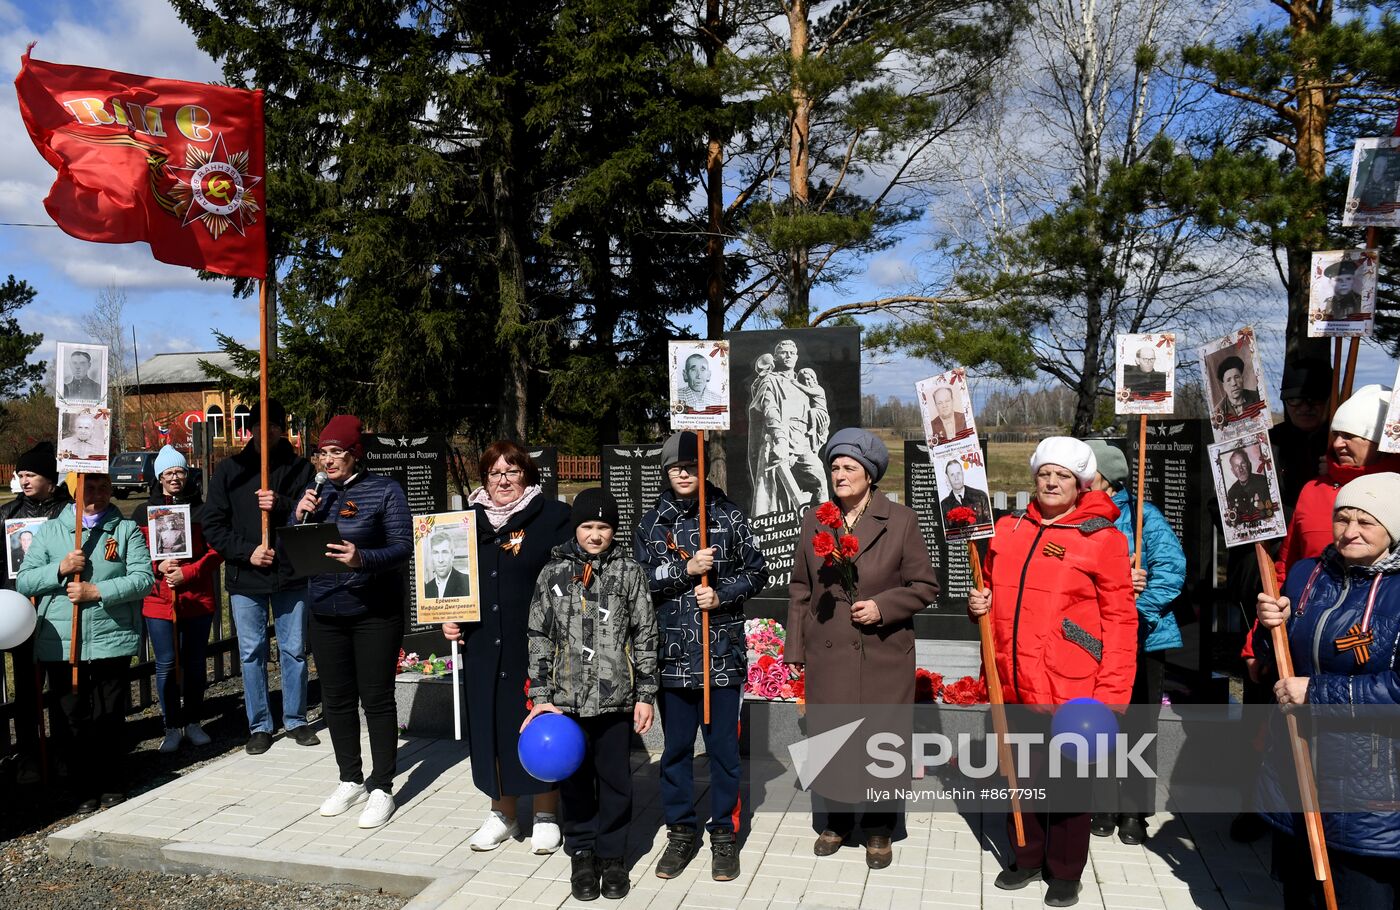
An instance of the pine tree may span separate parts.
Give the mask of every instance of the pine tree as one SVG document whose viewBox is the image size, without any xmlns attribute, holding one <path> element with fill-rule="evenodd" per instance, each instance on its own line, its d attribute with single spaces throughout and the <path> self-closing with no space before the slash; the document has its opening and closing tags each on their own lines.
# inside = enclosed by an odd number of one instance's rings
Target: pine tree
<svg viewBox="0 0 1400 910">
<path fill-rule="evenodd" d="M 38 292 L 23 280 L 17 280 L 12 273 L 0 287 L 0 400 L 28 396 L 45 374 L 45 362 L 30 362 L 28 359 L 43 341 L 42 333 L 24 333 L 20 327 L 16 314 L 35 299 Z M 7 409 L 0 405 L 0 430 L 5 426 Z"/>
</svg>

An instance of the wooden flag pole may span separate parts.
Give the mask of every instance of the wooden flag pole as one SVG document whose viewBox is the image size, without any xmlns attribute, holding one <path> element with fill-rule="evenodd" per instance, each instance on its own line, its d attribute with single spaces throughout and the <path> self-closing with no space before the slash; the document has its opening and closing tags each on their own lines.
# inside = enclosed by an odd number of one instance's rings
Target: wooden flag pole
<svg viewBox="0 0 1400 910">
<path fill-rule="evenodd" d="M 70 643 L 70 658 L 72 685 L 75 695 L 78 686 L 79 676 L 80 642 L 80 618 L 81 604 L 73 603 Z M 84 492 L 84 474 L 77 474 L 75 502 L 75 550 L 81 551 L 83 546 L 82 534 L 83 530 Z M 82 574 L 80 570 L 72 576 L 72 581 L 80 583 Z"/>
<path fill-rule="evenodd" d="M 978 618 L 978 624 L 982 658 L 987 681 L 989 701 L 991 705 L 994 732 L 998 740 L 999 762 L 1011 793 L 1011 802 L 1017 846 L 1026 846 L 1024 826 L 1016 773 L 1007 736 L 1009 731 L 1004 705 L 1004 698 L 997 668 L 989 614 L 984 614 Z M 968 552 L 975 590 L 981 591 L 985 587 L 980 557 L 974 541 L 967 540 Z"/>
<path fill-rule="evenodd" d="M 1314 868 L 1314 878 L 1322 883 L 1327 909 L 1336 910 L 1337 904 L 1315 782 L 1307 741 L 1300 735 L 1296 717 L 1291 713 L 1285 713 L 1286 721 L 1302 804 L 1308 842 Z M 1289 643 L 1284 626 L 1280 624 L 1271 630 L 1275 661 L 1281 680 L 1294 676 Z M 1261 543 L 1255 543 L 1255 549 L 1265 593 L 1272 598 L 1278 598 L 1279 594 L 1273 559 Z"/>
<path fill-rule="evenodd" d="M 1144 510 L 1143 505 L 1145 493 L 1145 468 L 1146 460 L 1145 456 L 1147 427 L 1147 415 L 1143 414 L 1140 419 L 1137 459 L 1136 507 L 1134 549 L 1134 568 L 1140 570 L 1142 565 L 1143 516 Z"/>
<path fill-rule="evenodd" d="M 260 329 L 259 358 L 259 398 L 260 410 L 259 429 L 260 489 L 270 489 L 269 453 L 269 398 L 268 359 L 269 341 L 267 283 L 265 279 L 259 282 L 259 325 Z M 261 539 L 263 548 L 270 547 L 270 512 L 261 510 Z"/>
<path fill-rule="evenodd" d="M 706 500 L 705 435 L 703 430 L 694 430 L 697 440 L 698 504 L 699 538 L 699 550 L 708 549 L 708 538 Z M 710 627 L 709 611 L 701 610 L 701 623 L 703 682 L 703 723 L 708 726 L 711 721 Z M 709 577 L 708 573 L 700 579 L 702 585 L 709 586 Z"/>
</svg>

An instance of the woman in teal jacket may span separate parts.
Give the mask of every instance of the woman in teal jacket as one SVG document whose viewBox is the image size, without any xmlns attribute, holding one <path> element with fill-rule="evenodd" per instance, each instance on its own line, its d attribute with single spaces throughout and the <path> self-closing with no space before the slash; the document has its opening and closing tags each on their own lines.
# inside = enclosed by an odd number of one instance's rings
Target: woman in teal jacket
<svg viewBox="0 0 1400 910">
<path fill-rule="evenodd" d="M 1124 732 L 1155 732 L 1161 703 L 1166 650 L 1183 645 L 1181 633 L 1171 605 L 1180 595 L 1185 582 L 1186 560 L 1183 548 L 1161 511 L 1150 503 L 1142 503 L 1143 531 L 1141 568 L 1132 571 L 1139 620 L 1137 669 L 1131 698 L 1132 706 L 1123 723 Z M 1116 805 L 1117 813 L 1096 811 L 1091 818 L 1091 833 L 1103 837 L 1112 836 L 1116 826 L 1120 840 L 1128 845 L 1142 844 L 1147 837 L 1146 823 L 1154 804 L 1154 781 L 1095 779 L 1093 794 L 1094 806 L 1101 811 Z M 1120 512 L 1115 526 L 1127 537 L 1130 555 L 1135 553 L 1137 506 L 1126 487 L 1130 475 L 1124 452 L 1102 440 L 1088 440 L 1099 465 L 1093 488 L 1109 493 Z M 1149 766 L 1155 766 L 1155 742 L 1143 754 Z"/>
<path fill-rule="evenodd" d="M 48 679 L 49 691 L 57 698 L 61 716 L 53 718 L 53 742 L 68 764 L 71 780 L 84 796 L 80 811 L 115 805 L 125 799 L 125 757 L 129 747 L 125 732 L 125 695 L 131 658 L 137 654 L 142 625 L 141 602 L 154 583 L 150 553 L 139 527 L 111 506 L 112 487 L 108 474 L 84 474 L 83 544 L 75 550 L 75 510 L 72 504 L 39 528 L 16 581 L 18 592 L 37 600 L 38 619 L 34 652 Z M 73 611 L 79 609 L 79 679 L 74 692 L 69 661 Z"/>
</svg>

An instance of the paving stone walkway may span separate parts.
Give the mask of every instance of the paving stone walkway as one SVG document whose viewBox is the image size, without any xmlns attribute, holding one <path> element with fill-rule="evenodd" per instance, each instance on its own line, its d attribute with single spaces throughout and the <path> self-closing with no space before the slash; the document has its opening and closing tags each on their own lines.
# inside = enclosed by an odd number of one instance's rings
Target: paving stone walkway
<svg viewBox="0 0 1400 910">
<path fill-rule="evenodd" d="M 307 748 L 280 739 L 266 755 L 254 757 L 239 752 L 52 835 L 49 850 L 56 856 L 151 870 L 199 872 L 215 869 L 243 875 L 378 888 L 405 896 L 409 910 L 518 910 L 591 906 L 654 910 L 741 908 L 874 908 L 878 910 L 969 908 L 1028 910 L 1042 906 L 1043 884 L 1015 892 L 998 891 L 992 883 L 1005 853 L 1003 817 L 920 812 L 907 816 L 907 837 L 896 841 L 890 869 L 868 871 L 862 849 L 851 847 L 823 860 L 813 856 L 809 795 L 798 789 L 790 769 L 766 762 L 746 764 L 746 799 L 755 807 L 742 848 L 743 875 L 733 883 L 711 880 L 706 849 L 678 880 L 662 881 L 652 871 L 664 843 L 655 756 L 633 753 L 637 797 L 628 858 L 634 890 L 624 901 L 580 904 L 569 899 L 567 856 L 532 856 L 524 839 L 489 853 L 473 853 L 465 843 L 483 819 L 489 801 L 473 788 L 463 745 L 447 740 L 404 738 L 401 743 L 395 794 L 400 808 L 387 826 L 367 832 L 356 827 L 357 809 L 338 818 L 321 818 L 316 809 L 338 780 L 330 745 Z M 1279 889 L 1267 876 L 1268 839 L 1247 847 L 1228 840 L 1228 815 L 1154 815 L 1148 845 L 1133 847 L 1094 837 L 1079 907 L 1090 908 L 1253 910 L 1281 906 Z M 699 806 L 705 807 L 703 762 L 696 765 Z"/>
</svg>

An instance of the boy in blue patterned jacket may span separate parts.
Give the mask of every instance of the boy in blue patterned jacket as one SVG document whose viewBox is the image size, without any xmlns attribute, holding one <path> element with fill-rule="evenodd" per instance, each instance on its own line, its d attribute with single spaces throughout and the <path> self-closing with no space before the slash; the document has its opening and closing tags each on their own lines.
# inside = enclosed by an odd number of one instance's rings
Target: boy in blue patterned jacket
<svg viewBox="0 0 1400 910">
<path fill-rule="evenodd" d="M 697 435 L 687 431 L 669 436 L 663 447 L 663 465 L 670 485 L 639 523 L 634 544 L 637 561 L 645 567 L 659 622 L 661 687 L 658 705 L 665 737 L 660 782 L 669 842 L 655 869 L 659 878 L 677 877 L 700 849 L 693 776 L 694 742 L 698 730 L 703 732 L 710 770 L 710 819 L 708 823 L 712 853 L 712 877 L 718 881 L 730 881 L 740 874 L 736 834 L 740 809 L 739 715 L 747 669 L 744 603 L 759 593 L 767 582 L 766 564 L 744 513 L 716 487 L 706 483 L 707 548 L 699 548 L 699 484 Z M 711 696 L 711 724 L 702 726 L 703 652 L 701 610 L 709 613 L 709 665 Z"/>
</svg>

